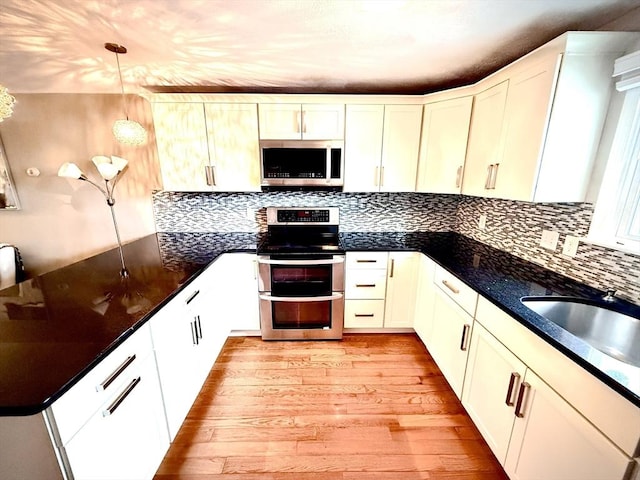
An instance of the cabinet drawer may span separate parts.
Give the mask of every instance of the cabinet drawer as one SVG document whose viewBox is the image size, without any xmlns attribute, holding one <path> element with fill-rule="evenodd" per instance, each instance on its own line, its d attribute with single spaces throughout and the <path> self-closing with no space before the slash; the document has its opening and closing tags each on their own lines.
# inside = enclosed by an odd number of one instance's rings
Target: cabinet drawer
<svg viewBox="0 0 640 480">
<path fill-rule="evenodd" d="M 467 312 L 472 316 L 474 316 L 478 298 L 478 294 L 473 289 L 462 282 L 455 276 L 439 266 L 436 266 L 436 269 L 434 279 L 434 283 Z"/>
<path fill-rule="evenodd" d="M 385 268 L 384 270 L 353 270 L 347 272 L 345 284 L 345 295 L 346 299 L 385 299 L 387 272 Z"/>
<path fill-rule="evenodd" d="M 384 324 L 384 318 L 385 300 L 347 300 L 345 303 L 345 311 L 344 328 L 382 328 Z"/>
<path fill-rule="evenodd" d="M 387 269 L 388 253 L 386 252 L 346 252 L 346 266 L 347 270 L 352 269 Z"/>
<path fill-rule="evenodd" d="M 129 373 L 148 357 L 152 350 L 149 323 L 142 327 L 98 364 L 83 378 L 51 406 L 54 415 L 59 433 L 63 444 L 67 442 L 99 407 L 120 389 L 130 376 Z"/>
</svg>

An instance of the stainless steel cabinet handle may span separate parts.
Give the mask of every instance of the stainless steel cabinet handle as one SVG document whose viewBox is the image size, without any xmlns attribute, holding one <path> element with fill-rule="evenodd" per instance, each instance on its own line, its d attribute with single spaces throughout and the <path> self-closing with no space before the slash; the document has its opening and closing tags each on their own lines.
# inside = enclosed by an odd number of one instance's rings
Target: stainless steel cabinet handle
<svg viewBox="0 0 640 480">
<path fill-rule="evenodd" d="M 203 339 L 202 335 L 201 320 L 199 314 L 194 321 L 194 329 L 197 325 L 196 331 L 196 334 L 199 339 Z"/>
<path fill-rule="evenodd" d="M 306 116 L 306 112 L 303 110 L 301 114 L 302 124 L 302 133 L 306 133 L 307 131 Z"/>
<path fill-rule="evenodd" d="M 205 166 L 205 170 L 206 184 L 209 186 L 213 186 L 214 182 L 212 168 L 211 166 Z"/>
<path fill-rule="evenodd" d="M 442 280 L 442 284 L 455 294 L 459 294 L 460 292 L 460 290 L 454 286 L 450 284 L 447 280 Z"/>
<path fill-rule="evenodd" d="M 487 168 L 487 170 L 485 182 L 484 189 L 489 189 L 490 187 L 491 177 L 493 169 L 493 164 L 490 164 Z"/>
<path fill-rule="evenodd" d="M 499 163 L 497 163 L 493 165 L 493 166 L 490 183 L 490 189 L 495 189 L 496 185 L 497 174 L 498 174 Z"/>
<path fill-rule="evenodd" d="M 325 296 L 307 297 L 281 297 L 273 296 L 269 294 L 260 294 L 259 298 L 264 300 L 273 302 L 277 301 L 284 302 L 311 302 L 326 301 L 335 300 L 343 298 L 343 293 L 334 293 L 334 294 Z"/>
<path fill-rule="evenodd" d="M 512 372 L 511 374 L 506 397 L 505 402 L 506 406 L 513 406 L 515 402 L 512 398 L 515 387 L 520 378 L 520 374 L 516 372 Z"/>
<path fill-rule="evenodd" d="M 374 186 L 378 187 L 379 185 L 379 167 L 377 166 L 375 167 L 374 180 Z"/>
<path fill-rule="evenodd" d="M 461 184 L 461 178 L 462 170 L 462 166 L 460 166 L 457 168 L 456 177 L 456 181 L 455 186 L 456 188 L 460 188 Z"/>
<path fill-rule="evenodd" d="M 460 348 L 461 351 L 466 351 L 468 348 L 468 333 L 471 327 L 470 325 L 466 324 L 463 327 L 462 335 L 461 339 Z"/>
<path fill-rule="evenodd" d="M 106 417 L 114 414 L 114 413 L 126 398 L 141 381 L 141 377 L 137 377 L 129 383 L 125 389 L 114 401 L 107 409 L 103 411 L 103 417 Z"/>
<path fill-rule="evenodd" d="M 376 284 L 356 284 L 355 286 L 358 288 L 372 288 L 376 287 Z"/>
<path fill-rule="evenodd" d="M 395 259 L 391 259 L 390 273 L 389 277 L 392 278 L 393 278 L 394 272 Z"/>
<path fill-rule="evenodd" d="M 194 345 L 198 345 L 199 343 L 195 325 L 195 320 L 194 322 L 190 322 L 190 325 L 192 337 L 192 341 Z"/>
<path fill-rule="evenodd" d="M 121 365 L 116 368 L 101 384 L 96 387 L 96 391 L 103 391 L 107 389 L 117 378 L 121 374 L 125 371 L 128 366 L 136 359 L 136 355 L 134 354 L 129 356 L 123 361 Z"/>
<path fill-rule="evenodd" d="M 354 314 L 355 317 L 368 317 L 370 318 L 376 316 L 373 314 Z"/>
<path fill-rule="evenodd" d="M 377 260 L 367 259 L 360 259 L 356 260 L 356 263 L 377 263 Z"/>
<path fill-rule="evenodd" d="M 385 168 L 383 165 L 380 169 L 380 187 L 383 187 L 384 185 L 384 172 Z"/>
<path fill-rule="evenodd" d="M 344 256 L 338 256 L 331 259 L 325 259 L 303 260 L 274 260 L 266 258 L 258 258 L 258 263 L 260 264 L 283 265 L 287 266 L 288 265 L 322 265 L 339 264 L 345 262 Z"/>
<path fill-rule="evenodd" d="M 531 386 L 528 382 L 523 382 L 520 386 L 519 390 L 515 409 L 514 413 L 516 417 L 520 418 L 524 418 L 524 413 L 522 408 L 526 394 L 530 390 Z"/>
<path fill-rule="evenodd" d="M 186 301 L 185 303 L 188 304 L 201 292 L 198 290 L 196 290 Z"/>
</svg>

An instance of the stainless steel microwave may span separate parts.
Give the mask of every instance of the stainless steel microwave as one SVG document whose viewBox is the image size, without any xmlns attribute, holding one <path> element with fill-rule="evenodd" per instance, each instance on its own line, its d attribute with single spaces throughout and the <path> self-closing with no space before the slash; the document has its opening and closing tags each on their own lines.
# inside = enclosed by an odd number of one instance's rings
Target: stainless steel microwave
<svg viewBox="0 0 640 480">
<path fill-rule="evenodd" d="M 261 140 L 260 144 L 261 166 L 261 184 L 263 189 L 292 187 L 329 188 L 341 189 L 344 182 L 344 142 L 332 140 Z"/>
</svg>

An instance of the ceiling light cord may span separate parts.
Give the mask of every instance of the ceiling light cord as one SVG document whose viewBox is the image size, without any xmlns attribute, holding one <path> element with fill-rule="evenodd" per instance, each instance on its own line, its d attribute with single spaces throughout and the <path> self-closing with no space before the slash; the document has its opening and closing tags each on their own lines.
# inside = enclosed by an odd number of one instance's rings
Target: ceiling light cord
<svg viewBox="0 0 640 480">
<path fill-rule="evenodd" d="M 123 80 L 121 71 L 121 67 L 119 61 L 119 56 L 118 51 L 113 52 L 115 53 L 119 78 L 121 88 L 121 92 L 124 114 L 125 112 L 125 117 L 128 121 L 129 120 L 125 94 Z"/>
</svg>

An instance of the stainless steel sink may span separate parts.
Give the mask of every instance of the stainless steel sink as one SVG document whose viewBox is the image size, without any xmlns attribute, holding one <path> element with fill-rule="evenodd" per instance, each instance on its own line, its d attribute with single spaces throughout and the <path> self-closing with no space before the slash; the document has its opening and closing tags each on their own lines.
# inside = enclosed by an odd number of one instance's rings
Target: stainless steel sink
<svg viewBox="0 0 640 480">
<path fill-rule="evenodd" d="M 600 306 L 584 303 L 578 300 L 553 297 L 549 299 L 532 297 L 524 297 L 521 301 L 525 306 L 559 326 L 563 329 L 580 338 L 598 350 L 607 355 L 629 364 L 640 367 L 640 320 L 625 314 Z"/>
</svg>

